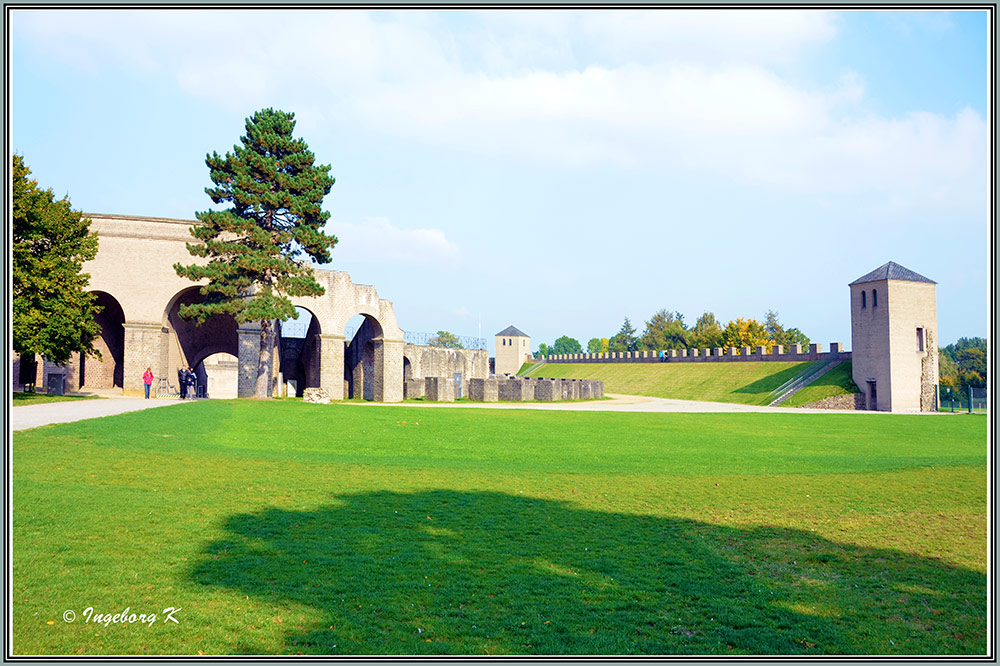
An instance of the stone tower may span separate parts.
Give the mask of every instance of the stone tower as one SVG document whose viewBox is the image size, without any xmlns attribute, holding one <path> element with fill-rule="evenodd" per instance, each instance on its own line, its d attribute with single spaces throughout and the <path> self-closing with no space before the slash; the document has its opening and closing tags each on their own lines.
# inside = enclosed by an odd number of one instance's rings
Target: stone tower
<svg viewBox="0 0 1000 666">
<path fill-rule="evenodd" d="M 937 409 L 938 354 L 936 320 L 936 283 L 894 262 L 889 262 L 850 283 L 851 305 L 853 379 L 866 398 L 867 409 L 883 411 L 933 411 Z"/>
<path fill-rule="evenodd" d="M 495 375 L 499 376 L 505 374 L 516 375 L 523 363 L 531 358 L 530 347 L 530 337 L 513 326 L 509 327 L 496 334 Z"/>
</svg>

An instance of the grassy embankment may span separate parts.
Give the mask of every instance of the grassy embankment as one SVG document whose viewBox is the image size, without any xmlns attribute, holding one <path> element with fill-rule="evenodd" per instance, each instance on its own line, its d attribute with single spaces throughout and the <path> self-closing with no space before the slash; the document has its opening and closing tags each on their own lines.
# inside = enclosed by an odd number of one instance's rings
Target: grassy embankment
<svg viewBox="0 0 1000 666">
<path fill-rule="evenodd" d="M 770 392 L 795 376 L 813 366 L 813 362 L 705 362 L 701 363 L 548 363 L 535 368 L 525 376 L 604 380 L 605 392 L 677 399 L 710 401 L 760 405 L 767 405 L 771 399 Z M 785 402 L 782 406 L 797 406 L 833 395 L 851 392 L 850 362 L 841 364 Z"/>
<path fill-rule="evenodd" d="M 357 654 L 977 654 L 986 647 L 986 419 L 977 415 L 631 414 L 306 404 L 299 401 L 207 401 L 13 433 L 13 650 L 22 654 Z M 119 613 L 158 613 L 153 625 L 95 623 L 93 613 Z M 176 624 L 163 622 L 166 607 L 179 607 Z"/>
</svg>

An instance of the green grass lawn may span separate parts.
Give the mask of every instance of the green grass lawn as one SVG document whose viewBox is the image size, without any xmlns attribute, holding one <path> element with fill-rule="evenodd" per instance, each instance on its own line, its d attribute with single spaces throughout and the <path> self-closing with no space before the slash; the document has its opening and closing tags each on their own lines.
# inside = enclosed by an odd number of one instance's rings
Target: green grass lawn
<svg viewBox="0 0 1000 666">
<path fill-rule="evenodd" d="M 67 395 L 61 395 L 27 392 L 12 392 L 12 402 L 13 406 L 18 406 L 36 404 L 41 404 L 57 402 L 96 399 L 103 399 L 99 396 Z"/>
<path fill-rule="evenodd" d="M 807 386 L 797 392 L 780 405 L 786 407 L 791 407 L 804 405 L 830 396 L 858 393 L 858 389 L 853 380 L 852 373 L 852 362 L 844 361 L 835 366 L 829 371 Z"/>
<path fill-rule="evenodd" d="M 13 433 L 13 649 L 16 654 L 315 654 L 983 654 L 986 648 L 986 418 L 978 415 L 644 414 L 307 404 L 300 401 L 203 401 Z M 96 623 L 94 614 L 121 612 L 158 614 L 153 624 Z M 166 607 L 179 607 L 176 624 L 163 622 Z"/>
<path fill-rule="evenodd" d="M 677 399 L 713 401 L 758 405 L 768 405 L 770 392 L 801 372 L 812 366 L 813 362 L 679 362 L 670 363 L 548 363 L 532 371 L 528 376 L 603 380 L 606 393 L 628 394 Z"/>
</svg>

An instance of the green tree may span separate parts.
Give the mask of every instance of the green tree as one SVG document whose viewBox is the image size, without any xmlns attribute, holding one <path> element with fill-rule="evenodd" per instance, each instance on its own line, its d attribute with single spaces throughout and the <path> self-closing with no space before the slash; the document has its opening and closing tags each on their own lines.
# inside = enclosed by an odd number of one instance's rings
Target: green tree
<svg viewBox="0 0 1000 666">
<path fill-rule="evenodd" d="M 774 344 L 787 348 L 794 344 L 799 344 L 807 348 L 811 340 L 798 329 L 794 328 L 785 329 L 781 324 L 778 318 L 778 314 L 772 310 L 769 310 L 765 317 L 764 325 L 768 335 Z"/>
<path fill-rule="evenodd" d="M 986 386 L 987 376 L 987 359 L 986 340 L 980 337 L 964 338 L 939 350 L 939 374 L 941 383 L 956 386 L 972 386 L 978 388 Z"/>
<path fill-rule="evenodd" d="M 179 314 L 200 324 L 216 314 L 230 314 L 240 323 L 258 321 L 261 327 L 260 348 L 255 394 L 258 399 L 270 396 L 275 331 L 272 322 L 298 317 L 289 296 L 323 296 L 324 288 L 315 280 L 310 262 L 297 260 L 304 253 L 315 262 L 327 263 L 337 239 L 322 230 L 330 215 L 322 209 L 322 201 L 334 184 L 329 165 L 314 165 L 314 156 L 303 139 L 293 138 L 294 114 L 266 108 L 246 120 L 246 133 L 232 151 L 223 157 L 214 152 L 205 158 L 214 187 L 205 190 L 214 204 L 230 203 L 226 210 L 195 213 L 201 224 L 192 227 L 192 233 L 200 242 L 188 244 L 190 254 L 210 260 L 206 263 L 173 266 L 179 275 L 195 281 L 207 279 L 209 283 L 200 289 L 205 301 L 180 307 Z"/>
<path fill-rule="evenodd" d="M 659 350 L 680 349 L 688 348 L 689 332 L 683 322 L 683 315 L 679 312 L 671 313 L 662 308 L 652 316 L 646 323 L 646 328 L 640 341 L 641 349 L 657 351 Z"/>
<path fill-rule="evenodd" d="M 691 347 L 696 348 L 713 348 L 722 346 L 723 331 L 713 312 L 704 312 L 696 321 L 695 325 L 691 328 L 688 341 Z"/>
<path fill-rule="evenodd" d="M 551 353 L 556 354 L 571 354 L 582 353 L 582 347 L 579 341 L 564 335 L 558 338 L 551 349 Z"/>
<path fill-rule="evenodd" d="M 458 336 L 450 332 L 439 330 L 435 336 L 428 341 L 428 346 L 456 349 L 462 349 L 464 348 L 460 341 Z"/>
<path fill-rule="evenodd" d="M 547 344 L 543 343 L 540 343 L 538 349 L 536 353 L 536 357 L 545 357 L 553 353 L 549 348 Z"/>
<path fill-rule="evenodd" d="M 21 155 L 14 155 L 12 166 L 12 245 L 13 347 L 15 353 L 27 355 L 36 354 L 58 364 L 65 364 L 73 353 L 79 352 L 100 358 L 92 342 L 101 335 L 101 329 L 94 317 L 102 309 L 95 304 L 95 295 L 86 291 L 89 275 L 81 272 L 82 264 L 96 256 L 98 245 L 97 235 L 89 232 L 90 219 L 71 209 L 69 198 L 56 200 L 51 189 L 41 190 Z"/>
<path fill-rule="evenodd" d="M 587 344 L 587 349 L 588 353 L 595 354 L 601 353 L 602 349 L 602 343 L 600 338 L 591 338 Z"/>
<path fill-rule="evenodd" d="M 768 335 L 765 325 L 753 319 L 738 318 L 729 322 L 722 334 L 722 346 L 739 348 L 743 346 L 748 346 L 752 348 L 758 346 L 769 346 L 774 343 Z"/>
<path fill-rule="evenodd" d="M 620 331 L 611 338 L 609 342 L 609 350 L 615 352 L 637 351 L 639 342 L 636 336 L 636 330 L 630 321 L 628 317 L 626 317 Z"/>
</svg>

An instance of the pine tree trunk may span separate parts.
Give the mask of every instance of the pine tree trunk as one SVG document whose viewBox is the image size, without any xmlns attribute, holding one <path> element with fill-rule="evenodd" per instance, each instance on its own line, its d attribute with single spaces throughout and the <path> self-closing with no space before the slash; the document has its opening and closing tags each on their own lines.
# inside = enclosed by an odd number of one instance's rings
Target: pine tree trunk
<svg viewBox="0 0 1000 666">
<path fill-rule="evenodd" d="M 261 325 L 261 333 L 259 363 L 254 396 L 257 399 L 266 399 L 271 397 L 271 382 L 273 358 L 273 337 L 274 333 L 271 320 L 262 320 Z"/>
</svg>

